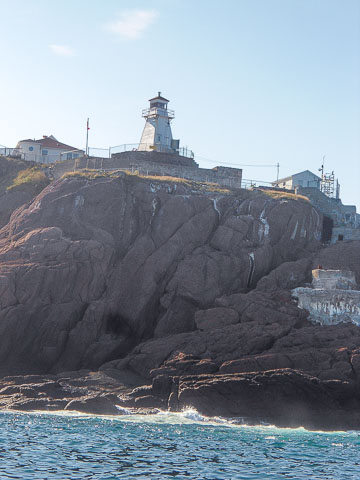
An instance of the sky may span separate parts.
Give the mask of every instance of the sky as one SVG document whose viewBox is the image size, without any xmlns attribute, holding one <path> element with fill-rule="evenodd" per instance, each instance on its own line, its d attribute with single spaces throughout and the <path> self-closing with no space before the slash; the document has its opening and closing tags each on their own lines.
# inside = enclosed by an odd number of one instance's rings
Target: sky
<svg viewBox="0 0 360 480">
<path fill-rule="evenodd" d="M 243 168 L 243 179 L 268 182 L 276 179 L 278 162 L 280 178 L 308 169 L 317 174 L 325 155 L 325 172 L 335 171 L 340 183 L 343 204 L 360 204 L 360 0 L 47 0 L 0 0 L 1 33 L 0 38 L 0 144 L 13 148 L 19 140 L 53 134 L 59 141 L 84 149 L 86 138 L 86 119 L 90 118 L 89 144 L 92 149 L 139 142 L 144 124 L 141 111 L 148 106 L 148 99 L 160 92 L 170 100 L 169 108 L 174 109 L 176 117 L 172 124 L 173 136 L 195 152 L 195 158 L 201 167 L 210 168 L 220 164 Z"/>
</svg>

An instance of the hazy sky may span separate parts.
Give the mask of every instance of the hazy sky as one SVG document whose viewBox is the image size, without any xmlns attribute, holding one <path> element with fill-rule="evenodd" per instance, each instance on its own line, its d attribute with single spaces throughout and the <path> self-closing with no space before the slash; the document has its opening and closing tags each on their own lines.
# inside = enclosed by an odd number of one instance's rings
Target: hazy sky
<svg viewBox="0 0 360 480">
<path fill-rule="evenodd" d="M 270 181 L 276 179 L 276 167 L 252 167 L 280 163 L 280 177 L 308 169 L 317 174 L 324 154 L 326 171 L 334 170 L 342 186 L 341 196 L 344 203 L 356 203 L 360 209 L 360 0 L 47 0 L 0 0 L 0 144 L 12 147 L 18 140 L 52 134 L 65 143 L 84 148 L 86 132 L 86 118 L 90 117 L 90 147 L 106 147 L 139 141 L 144 123 L 140 111 L 148 106 L 147 100 L 159 91 L 171 101 L 169 108 L 175 109 L 176 117 L 173 123 L 173 136 L 194 151 L 201 166 L 210 167 L 224 163 L 244 165 L 243 178 Z"/>
</svg>

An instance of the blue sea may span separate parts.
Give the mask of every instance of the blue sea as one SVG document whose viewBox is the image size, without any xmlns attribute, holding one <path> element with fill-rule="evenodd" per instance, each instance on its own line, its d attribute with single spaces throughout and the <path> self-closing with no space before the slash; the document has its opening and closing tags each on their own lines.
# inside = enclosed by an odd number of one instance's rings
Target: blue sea
<svg viewBox="0 0 360 480">
<path fill-rule="evenodd" d="M 224 420 L 203 418 L 192 410 L 179 414 L 162 413 L 150 416 L 130 415 L 115 417 L 88 416 L 77 414 L 21 413 L 0 412 L 0 479 L 42 480 L 49 479 L 99 479 L 104 480 L 127 479 L 198 479 L 205 480 L 230 479 L 253 480 L 279 479 L 314 480 L 319 479 L 360 480 L 360 432 L 310 432 L 303 429 L 282 429 L 269 426 L 257 426 L 235 425 Z"/>
</svg>

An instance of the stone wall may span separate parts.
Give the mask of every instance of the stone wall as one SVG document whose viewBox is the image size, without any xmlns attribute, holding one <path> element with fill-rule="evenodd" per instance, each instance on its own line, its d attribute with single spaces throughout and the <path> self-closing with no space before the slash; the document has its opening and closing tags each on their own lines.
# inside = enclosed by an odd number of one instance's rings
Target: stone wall
<svg viewBox="0 0 360 480">
<path fill-rule="evenodd" d="M 112 159 L 104 161 L 104 169 L 109 168 L 110 164 L 114 168 L 126 168 L 140 173 L 146 175 L 151 175 L 170 176 L 188 179 L 199 182 L 213 182 L 223 186 L 241 188 L 242 170 L 240 169 L 218 166 L 212 169 L 199 168 L 197 163 L 192 159 L 175 155 L 156 152 L 135 152 L 126 152 L 114 155 Z"/>
<path fill-rule="evenodd" d="M 360 326 L 360 291 L 356 290 L 357 286 L 354 272 L 349 271 L 316 269 L 311 272 L 313 277 L 312 284 L 313 288 L 303 287 L 298 287 L 293 290 L 293 296 L 297 298 L 299 307 L 308 311 L 310 320 L 314 323 L 319 323 L 323 325 L 331 325 L 343 322 L 348 323 L 353 323 Z"/>
<path fill-rule="evenodd" d="M 193 158 L 186 157 L 178 154 L 162 152 L 154 151 L 141 151 L 136 150 L 132 151 L 128 151 L 114 154 L 111 157 L 111 159 L 126 163 L 137 162 L 153 162 L 161 164 L 173 165 L 186 167 L 190 167 L 197 168 L 198 165 Z"/>
<path fill-rule="evenodd" d="M 340 199 L 331 198 L 327 196 L 318 189 L 314 188 L 297 187 L 296 192 L 297 193 L 307 196 L 315 207 L 316 206 L 323 214 L 332 218 L 334 222 L 334 226 L 342 226 L 357 227 L 357 222 L 356 207 L 352 205 L 343 205 Z"/>
<path fill-rule="evenodd" d="M 87 168 L 91 168 L 105 170 L 113 170 L 120 169 L 132 171 L 144 175 L 167 176 L 183 178 L 198 182 L 205 182 L 216 183 L 224 187 L 241 188 L 242 174 L 242 169 L 240 169 L 218 166 L 212 169 L 199 168 L 198 164 L 192 159 L 178 155 L 170 154 L 159 152 L 142 152 L 134 151 L 114 155 L 110 158 L 90 158 L 82 157 L 73 161 L 59 162 L 51 168 L 51 173 L 56 179 L 61 177 L 65 172 Z"/>
<path fill-rule="evenodd" d="M 347 241 L 360 240 L 360 228 L 344 227 L 335 227 L 332 232 L 331 243 L 336 243 L 339 241 Z"/>
<path fill-rule="evenodd" d="M 331 198 L 327 196 L 318 189 L 314 188 L 297 187 L 295 192 L 306 196 L 310 199 L 311 203 L 325 215 L 333 220 L 333 228 L 330 243 L 335 243 L 341 240 L 345 241 L 352 240 L 360 240 L 360 230 L 359 217 L 356 211 L 356 206 L 352 205 L 343 205 L 340 199 Z"/>
<path fill-rule="evenodd" d="M 356 289 L 357 287 L 355 276 L 355 273 L 351 271 L 341 270 L 327 270 L 318 268 L 312 271 L 313 278 L 312 283 L 313 288 L 317 289 L 332 290 L 336 289 L 351 290 Z"/>
<path fill-rule="evenodd" d="M 331 325 L 343 322 L 348 323 L 353 323 L 360 326 L 360 291 L 350 290 L 320 290 L 316 289 L 300 287 L 293 290 L 293 295 L 298 298 L 298 306 L 308 311 L 310 315 L 309 319 L 314 323 L 319 323 L 323 325 Z"/>
</svg>

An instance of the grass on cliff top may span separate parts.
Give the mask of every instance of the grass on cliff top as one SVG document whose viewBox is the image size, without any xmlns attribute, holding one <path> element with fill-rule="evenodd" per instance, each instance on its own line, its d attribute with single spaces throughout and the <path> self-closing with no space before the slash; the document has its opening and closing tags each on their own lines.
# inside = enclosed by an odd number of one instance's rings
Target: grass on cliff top
<svg viewBox="0 0 360 480">
<path fill-rule="evenodd" d="M 85 169 L 65 173 L 62 178 L 74 177 L 85 178 L 91 180 L 99 178 L 116 178 L 124 174 L 130 176 L 148 180 L 171 183 L 176 183 L 183 184 L 194 189 L 208 192 L 212 192 L 228 194 L 231 191 L 222 187 L 215 183 L 205 182 L 196 182 L 185 178 L 166 176 L 143 175 L 137 172 L 133 172 L 125 170 L 102 171 L 91 169 Z"/>
<path fill-rule="evenodd" d="M 13 180 L 12 184 L 7 187 L 7 190 L 10 191 L 16 188 L 26 186 L 34 187 L 37 190 L 45 188 L 50 182 L 44 173 L 37 167 L 32 167 L 24 170 L 21 170 Z"/>
<path fill-rule="evenodd" d="M 0 195 L 6 192 L 7 188 L 11 185 L 19 172 L 20 171 L 25 169 L 29 167 L 29 164 L 26 164 L 26 162 L 20 159 L 8 157 L 0 156 Z"/>
<path fill-rule="evenodd" d="M 119 176 L 119 172 L 117 171 L 108 172 L 91 169 L 84 169 L 82 170 L 70 171 L 63 174 L 61 178 L 67 178 L 71 177 L 84 178 L 91 180 L 99 178 L 113 178 Z M 114 174 L 117 173 L 117 175 Z"/>
<path fill-rule="evenodd" d="M 302 200 L 308 202 L 310 201 L 309 198 L 303 195 L 295 194 L 290 192 L 280 191 L 276 190 L 260 189 L 262 192 L 271 197 L 275 199 L 283 199 Z"/>
</svg>

